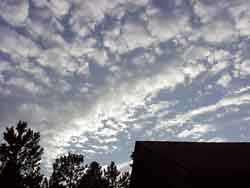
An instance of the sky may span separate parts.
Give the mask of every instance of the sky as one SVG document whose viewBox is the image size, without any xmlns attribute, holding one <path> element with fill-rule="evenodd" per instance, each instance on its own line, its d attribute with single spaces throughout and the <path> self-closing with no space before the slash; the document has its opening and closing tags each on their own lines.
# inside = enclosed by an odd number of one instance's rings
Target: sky
<svg viewBox="0 0 250 188">
<path fill-rule="evenodd" d="M 250 30 L 250 0 L 90 0 L 0 0 L 0 134 L 4 131 L 6 126 L 14 125 L 20 120 L 27 121 L 31 128 L 41 133 L 41 144 L 45 149 L 42 165 L 46 172 L 51 168 L 51 164 L 55 158 L 68 152 L 82 153 L 87 161 L 97 160 L 104 165 L 112 160 L 124 167 L 128 162 L 136 140 L 158 140 L 228 142 L 250 141 Z"/>
</svg>

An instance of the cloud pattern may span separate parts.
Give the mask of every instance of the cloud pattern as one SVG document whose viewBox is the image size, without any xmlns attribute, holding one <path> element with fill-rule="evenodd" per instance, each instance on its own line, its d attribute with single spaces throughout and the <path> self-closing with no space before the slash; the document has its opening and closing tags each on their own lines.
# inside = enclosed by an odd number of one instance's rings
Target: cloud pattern
<svg viewBox="0 0 250 188">
<path fill-rule="evenodd" d="M 57 156 L 68 151 L 78 152 L 86 155 L 86 160 L 95 159 L 105 164 L 113 159 L 125 165 L 128 160 L 135 140 L 178 140 L 201 141 L 249 141 L 250 133 L 249 125 L 250 87 L 250 58 L 249 54 L 250 28 L 250 2 L 246 0 L 223 0 L 219 1 L 203 0 L 170 0 L 166 1 L 156 0 L 91 0 L 1 0 L 0 5 L 0 128 L 3 132 L 5 125 L 14 124 L 20 119 L 28 121 L 33 128 L 42 133 L 42 144 L 45 148 L 43 163 L 45 167 L 50 166 L 53 159 Z"/>
</svg>

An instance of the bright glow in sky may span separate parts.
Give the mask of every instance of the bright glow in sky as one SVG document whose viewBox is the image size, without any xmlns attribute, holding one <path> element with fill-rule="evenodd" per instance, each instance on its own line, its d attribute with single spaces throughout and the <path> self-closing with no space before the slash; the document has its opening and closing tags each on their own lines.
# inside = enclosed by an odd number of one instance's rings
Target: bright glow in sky
<svg viewBox="0 0 250 188">
<path fill-rule="evenodd" d="M 15 124 L 19 120 L 27 121 L 32 128 L 41 132 L 41 143 L 45 150 L 43 165 L 48 168 L 56 156 L 69 151 L 84 154 L 87 160 L 99 160 L 103 165 L 113 160 L 126 165 L 136 140 L 228 141 L 250 141 L 250 110 L 250 0 L 244 0 L 94 0 L 0 0 L 0 133 L 7 126 Z"/>
</svg>

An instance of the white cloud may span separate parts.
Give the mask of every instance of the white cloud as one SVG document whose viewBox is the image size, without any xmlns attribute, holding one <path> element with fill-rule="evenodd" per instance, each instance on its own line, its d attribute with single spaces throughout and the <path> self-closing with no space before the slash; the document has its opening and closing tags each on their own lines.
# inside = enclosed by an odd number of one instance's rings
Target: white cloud
<svg viewBox="0 0 250 188">
<path fill-rule="evenodd" d="M 54 0 L 52 1 L 48 1 L 51 2 L 47 4 L 48 8 L 50 8 L 57 17 L 59 17 L 63 16 L 68 13 L 70 6 L 70 1 L 66 0 Z"/>
<path fill-rule="evenodd" d="M 133 59 L 133 63 L 140 66 L 145 66 L 156 63 L 156 59 L 155 56 L 150 53 L 145 52 L 145 53 L 138 55 Z"/>
<path fill-rule="evenodd" d="M 90 149 L 82 149 L 83 152 L 89 154 L 87 155 L 92 154 L 98 153 L 94 150 Z"/>
<path fill-rule="evenodd" d="M 104 31 L 103 35 L 104 37 L 104 42 L 103 42 L 105 47 L 107 47 L 112 53 L 116 53 L 118 50 L 122 48 L 121 46 L 120 48 L 121 43 L 120 41 L 121 39 L 119 38 L 121 30 L 120 26 L 116 26 L 111 29 Z"/>
<path fill-rule="evenodd" d="M 193 139 L 197 139 L 201 137 L 205 134 L 211 131 L 215 131 L 214 130 L 210 125 L 205 125 L 195 124 L 197 125 L 193 125 L 191 129 L 186 129 L 178 134 L 177 137 L 182 138 L 192 137 Z"/>
<path fill-rule="evenodd" d="M 164 72 L 151 79 L 141 80 L 137 82 L 132 91 L 128 93 L 123 91 L 127 89 L 122 87 L 114 93 L 109 93 L 106 97 L 104 96 L 101 97 L 94 108 L 90 112 L 84 116 L 75 118 L 69 123 L 71 128 L 68 128 L 68 131 L 55 134 L 59 137 L 64 138 L 64 142 L 68 142 L 72 136 L 79 136 L 85 133 L 92 133 L 96 132 L 97 135 L 116 136 L 120 132 L 129 127 L 126 122 L 131 121 L 131 117 L 133 114 L 133 108 L 144 104 L 145 97 L 156 92 L 161 89 L 175 87 L 178 83 L 183 81 L 183 77 L 181 72 L 179 72 L 174 69 L 168 69 L 167 74 Z M 112 129 L 105 129 L 102 121 L 110 119 L 111 118 L 117 121 L 115 124 L 111 123 L 106 124 L 112 127 Z M 180 76 L 180 79 L 177 77 Z"/>
<path fill-rule="evenodd" d="M 243 104 L 249 104 L 250 102 L 250 95 L 246 94 L 244 95 L 236 96 L 232 96 L 226 97 L 217 102 L 217 103 L 202 107 L 197 108 L 189 111 L 187 113 L 181 114 L 177 114 L 174 118 L 166 120 L 166 122 L 157 126 L 157 128 L 165 128 L 175 126 L 181 126 L 185 125 L 185 123 L 189 122 L 189 121 L 198 116 L 206 114 L 211 112 L 215 112 L 220 109 L 223 108 L 229 107 L 233 105 L 234 106 L 239 106 Z"/>
<path fill-rule="evenodd" d="M 130 164 L 132 164 L 132 161 L 127 162 L 121 163 L 117 165 L 118 169 L 123 173 L 124 172 L 128 172 L 129 171 L 130 172 L 131 171 L 131 167 Z"/>
<path fill-rule="evenodd" d="M 250 35 L 249 28 L 250 28 L 249 15 L 250 5 L 249 1 L 245 0 L 240 0 L 239 2 L 234 4 L 234 6 L 230 7 L 229 10 L 234 19 L 235 23 L 235 26 L 238 31 L 239 29 L 239 34 L 242 36 L 246 35 Z"/>
<path fill-rule="evenodd" d="M 64 27 L 63 23 L 60 22 L 60 19 L 56 18 L 52 11 L 49 9 L 45 7 L 42 8 L 39 8 L 31 9 L 31 14 L 30 19 L 27 20 L 25 29 L 27 30 L 31 38 L 35 39 L 40 45 L 41 43 L 43 47 L 48 48 L 55 47 L 59 47 L 59 45 L 62 49 L 63 47 L 67 46 L 67 44 L 64 37 L 59 34 L 65 31 L 65 27 Z"/>
<path fill-rule="evenodd" d="M 90 119 L 87 119 L 87 117 L 83 118 L 77 118 L 73 120 L 72 120 L 71 124 L 73 128 L 70 132 L 69 130 L 70 136 L 78 136 L 87 132 L 94 132 L 98 130 L 98 129 L 103 127 L 103 124 L 100 122 L 97 121 L 99 120 L 94 118 Z M 68 134 L 67 132 L 66 134 Z"/>
<path fill-rule="evenodd" d="M 20 62 L 16 67 L 11 70 L 15 72 L 18 71 L 23 71 L 27 73 L 32 75 L 36 81 L 37 81 L 44 84 L 45 86 L 50 87 L 51 87 L 52 82 L 50 78 L 47 74 L 45 70 L 38 66 L 37 65 L 37 64 L 26 61 L 22 61 L 24 62 Z"/>
<path fill-rule="evenodd" d="M 128 0 L 128 2 L 135 4 L 133 5 L 142 6 L 146 6 L 149 2 L 151 0 L 138 0 L 136 1 L 132 0 Z"/>
<path fill-rule="evenodd" d="M 221 13 L 221 7 L 224 3 L 225 6 L 225 1 L 222 1 L 223 3 L 215 3 L 211 2 L 206 3 L 205 1 L 195 1 L 194 6 L 194 10 L 198 17 L 199 16 L 200 18 L 202 23 L 206 23 L 212 21 L 217 15 Z"/>
<path fill-rule="evenodd" d="M 178 14 L 173 17 L 166 17 L 159 12 L 154 10 L 149 10 L 148 14 L 149 16 L 149 22 L 148 29 L 152 35 L 154 37 L 161 41 L 169 40 L 179 34 L 187 33 L 191 32 L 191 28 L 189 24 L 189 17 L 182 12 L 182 14 Z"/>
<path fill-rule="evenodd" d="M 248 10 L 248 2 L 244 0 L 240 2 L 235 3 L 234 1 L 226 1 L 222 0 L 218 2 L 195 1 L 197 2 L 194 5 L 194 9 L 197 16 L 199 16 L 201 23 L 202 23 L 201 34 L 204 39 L 209 42 L 215 42 L 215 43 L 219 42 L 230 41 L 235 40 L 239 33 L 238 30 L 241 30 L 241 33 L 244 33 L 248 25 L 245 20 L 244 11 Z"/>
<path fill-rule="evenodd" d="M 106 13 L 110 13 L 113 8 L 121 2 L 119 1 L 114 1 L 100 0 L 84 1 L 78 0 L 74 0 L 75 9 L 74 9 L 72 17 L 70 18 L 70 22 L 72 25 L 72 27 L 75 32 L 79 32 L 80 30 L 80 36 L 85 36 L 90 32 L 89 29 L 93 29 L 96 25 L 102 21 Z"/>
<path fill-rule="evenodd" d="M 124 24 L 122 30 L 122 34 L 121 36 L 125 43 L 125 48 L 127 45 L 128 50 L 132 50 L 139 47 L 144 47 L 144 48 L 150 45 L 153 41 L 152 37 L 149 35 L 143 23 L 138 21 L 139 22 L 129 22 Z M 124 51 L 126 51 L 125 49 Z"/>
<path fill-rule="evenodd" d="M 194 120 L 200 116 L 209 114 L 225 108 L 225 113 L 239 113 L 241 105 L 250 103 L 249 91 L 248 87 L 239 88 L 233 85 L 235 77 L 240 76 L 239 82 L 246 83 L 250 72 L 248 57 L 248 40 L 240 42 L 237 36 L 240 29 L 241 36 L 248 35 L 249 6 L 246 0 L 240 0 L 235 3 L 223 0 L 219 2 L 197 1 L 193 3 L 195 14 L 191 16 L 186 1 L 172 1 L 172 8 L 161 6 L 161 1 L 156 2 L 145 0 L 134 1 L 130 0 L 101 0 L 85 1 L 79 0 L 31 1 L 33 6 L 29 7 L 28 2 L 23 0 L 10 4 L 10 0 L 5 0 L 0 3 L 0 10 L 7 7 L 4 11 L 0 11 L 0 16 L 11 25 L 20 27 L 0 26 L 0 98 L 13 94 L 20 95 L 24 92 L 14 93 L 18 91 L 26 91 L 28 96 L 24 98 L 32 97 L 32 101 L 18 101 L 23 96 L 18 96 L 16 100 L 19 106 L 17 114 L 18 118 L 30 120 L 36 129 L 41 131 L 43 138 L 42 143 L 46 148 L 46 162 L 50 161 L 59 154 L 67 152 L 65 148 L 73 145 L 82 151 L 90 155 L 97 155 L 102 150 L 118 151 L 120 146 L 120 134 L 127 134 L 129 142 L 142 136 L 149 139 L 168 138 L 165 134 L 180 138 L 202 140 L 202 136 L 214 129 L 211 125 L 195 124 Z M 221 76 L 216 82 L 227 89 L 228 84 L 232 83 L 236 92 L 231 96 L 224 97 L 221 91 L 222 87 L 213 87 L 215 76 Z M 232 66 L 238 74 L 233 76 L 224 72 Z M 102 149 L 98 146 L 90 147 L 93 138 L 98 144 L 105 144 Z M 209 94 L 221 97 L 220 101 L 213 103 L 214 98 L 207 98 Z M 185 97 L 186 89 L 193 95 Z M 69 17 L 64 17 L 72 7 Z M 6 10 L 16 10 L 11 15 Z M 191 129 L 185 129 L 184 124 L 188 124 Z M 47 92 L 52 95 L 38 95 Z M 94 66 L 93 61 L 102 66 Z M 113 148 L 105 146 L 114 144 Z M 199 90 L 196 97 L 196 86 Z M 222 70 L 224 75 L 218 75 Z M 194 98 L 191 103 L 189 98 Z M 184 111 L 188 107 L 189 111 Z"/>
<path fill-rule="evenodd" d="M 31 40 L 21 35 L 7 27 L 4 27 L 0 25 L 0 33 L 1 37 L 0 50 L 6 53 L 10 54 L 15 57 L 15 56 L 32 57 L 36 57 L 41 51 L 39 47 Z"/>
<path fill-rule="evenodd" d="M 216 74 L 225 69 L 229 64 L 227 61 L 219 61 L 214 65 L 213 66 L 210 71 L 211 74 Z"/>
<path fill-rule="evenodd" d="M 218 81 L 217 79 L 217 84 L 223 86 L 223 87 L 227 87 L 228 85 L 232 80 L 231 76 L 229 75 L 231 74 L 227 74 L 223 75 Z"/>
<path fill-rule="evenodd" d="M 238 69 L 240 76 L 246 76 L 250 75 L 250 60 L 246 60 L 241 63 L 237 65 L 235 65 L 236 69 Z"/>
<path fill-rule="evenodd" d="M 118 141 L 118 138 L 114 137 L 110 137 L 112 138 L 108 138 L 101 140 L 100 139 L 100 143 L 107 143 L 105 144 L 112 143 Z"/>
<path fill-rule="evenodd" d="M 241 94 L 246 92 L 250 90 L 250 86 L 246 86 L 246 87 L 241 88 L 233 93 L 235 94 L 238 95 L 236 94 Z"/>
<path fill-rule="evenodd" d="M 24 78 L 12 78 L 10 79 L 5 83 L 10 86 L 14 86 L 20 89 L 24 89 L 29 92 L 33 94 L 43 94 L 44 92 L 43 88 L 38 85 L 32 81 Z"/>
<path fill-rule="evenodd" d="M 148 108 L 148 112 L 153 113 L 154 115 L 159 112 L 164 111 L 170 107 L 174 104 L 173 102 L 165 101 L 161 101 L 155 104 L 151 104 Z"/>
<path fill-rule="evenodd" d="M 109 146 L 105 145 L 99 146 L 101 145 L 92 145 L 91 148 L 92 148 L 99 151 L 100 150 L 105 150 L 105 151 L 109 150 Z"/>
<path fill-rule="evenodd" d="M 184 82 L 184 75 L 180 68 L 180 70 L 169 67 L 160 74 L 152 78 L 147 78 L 137 81 L 134 86 L 129 85 L 127 86 L 134 88 L 128 92 L 123 92 L 127 89 L 125 84 L 124 87 L 120 87 L 114 94 L 109 93 L 107 96 L 109 98 L 103 97 L 98 101 L 96 106 L 90 114 L 81 118 L 75 119 L 72 124 L 73 125 L 72 130 L 70 134 L 78 135 L 87 132 L 98 132 L 95 134 L 99 135 L 114 136 L 125 129 L 128 128 L 128 124 L 126 122 L 132 121 L 131 117 L 133 116 L 134 111 L 133 109 L 145 104 L 145 97 L 148 96 L 153 95 L 162 89 L 170 88 L 174 88 L 178 84 Z M 101 120 L 106 120 L 111 118 L 119 122 L 113 125 L 109 123 L 108 125 L 112 127 L 112 129 L 103 129 L 104 125 Z M 113 127 L 118 128 L 119 130 L 113 129 Z M 108 99 L 112 97 L 112 100 Z"/>
<path fill-rule="evenodd" d="M 207 24 L 203 26 L 200 32 L 201 32 L 201 36 L 208 42 L 220 42 L 227 41 L 227 42 L 235 40 L 236 35 L 235 37 L 236 32 L 234 26 L 233 27 L 232 23 L 228 22 L 228 20 L 220 20 L 216 19 L 218 20 L 214 20 Z"/>
<path fill-rule="evenodd" d="M 117 132 L 118 131 L 113 129 L 107 128 L 103 128 L 105 129 L 101 129 L 101 130 L 96 132 L 95 134 L 101 136 L 108 137 L 112 136 L 116 136 Z"/>
<path fill-rule="evenodd" d="M 199 141 L 213 142 L 227 142 L 229 141 L 225 138 L 217 137 L 216 137 L 206 140 L 202 140 L 202 139 Z"/>
<path fill-rule="evenodd" d="M 89 38 L 85 40 L 84 41 L 78 38 L 74 40 L 70 47 L 70 54 L 76 57 L 81 57 L 81 56 L 95 51 L 97 49 L 93 47 L 97 44 L 95 43 L 97 43 L 95 39 L 93 38 Z"/>
<path fill-rule="evenodd" d="M 202 59 L 205 59 L 211 55 L 211 49 L 201 46 L 196 46 L 190 45 L 192 46 L 188 47 L 187 48 L 183 55 L 184 59 L 188 61 L 194 61 Z"/>
<path fill-rule="evenodd" d="M 190 78 L 190 79 L 194 79 L 203 72 L 207 71 L 206 70 L 206 68 L 203 64 L 193 63 L 188 63 L 187 66 L 186 65 L 183 69 L 184 74 Z"/>
<path fill-rule="evenodd" d="M 18 107 L 18 109 L 19 115 L 25 119 L 28 117 L 26 116 L 30 116 L 31 119 L 29 119 L 33 122 L 45 120 L 47 119 L 49 114 L 46 109 L 46 108 L 43 107 L 37 104 L 28 104 L 24 103 L 22 104 Z"/>
<path fill-rule="evenodd" d="M 95 49 L 93 52 L 88 54 L 88 58 L 89 57 L 95 60 L 97 64 L 101 65 L 102 66 L 106 65 L 108 62 L 109 64 L 108 59 L 108 55 L 104 49 Z"/>
<path fill-rule="evenodd" d="M 4 88 L 2 86 L 0 86 L 0 93 L 2 96 L 8 96 L 11 95 L 11 90 L 8 89 L 7 88 Z M 0 76 L 1 77 L 1 76 Z M 0 79 L 1 79 L 1 78 Z"/>
<path fill-rule="evenodd" d="M 88 71 L 83 71 L 84 69 L 88 69 L 88 67 L 86 64 L 86 62 L 78 62 L 73 59 L 68 53 L 66 50 L 59 48 L 54 48 L 45 51 L 40 55 L 38 61 L 40 64 L 40 65 L 51 68 L 57 73 L 64 76 L 69 75 L 73 75 L 74 73 L 79 74 L 81 73 L 82 74 L 85 72 L 86 74 L 90 73 Z"/>
<path fill-rule="evenodd" d="M 47 4 L 47 0 L 31 0 L 33 4 L 37 7 L 45 7 Z"/>
<path fill-rule="evenodd" d="M 28 17 L 29 15 L 29 4 L 28 0 L 2 0 L 0 4 L 0 15 L 5 21 L 14 26 L 16 26 L 23 25 Z"/>
<path fill-rule="evenodd" d="M 220 50 L 214 50 L 213 54 L 216 61 L 228 60 L 230 57 L 230 52 L 227 51 L 223 49 L 218 49 Z"/>
<path fill-rule="evenodd" d="M 12 70 L 12 66 L 11 65 L 8 61 L 0 60 L 0 73 L 4 73 L 3 72 Z"/>
</svg>

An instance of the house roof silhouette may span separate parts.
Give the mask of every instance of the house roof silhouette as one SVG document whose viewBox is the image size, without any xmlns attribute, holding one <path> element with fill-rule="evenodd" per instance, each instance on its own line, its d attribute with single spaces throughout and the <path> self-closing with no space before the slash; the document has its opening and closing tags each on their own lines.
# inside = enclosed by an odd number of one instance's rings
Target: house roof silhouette
<svg viewBox="0 0 250 188">
<path fill-rule="evenodd" d="M 135 150 L 133 154 L 133 160 L 131 182 L 130 188 L 146 188 L 171 187 L 175 188 L 184 187 L 204 187 L 240 187 L 246 184 L 250 186 L 250 143 L 219 143 L 197 142 L 171 142 L 149 141 L 136 141 Z"/>
</svg>

